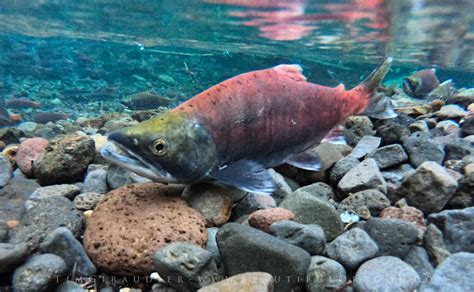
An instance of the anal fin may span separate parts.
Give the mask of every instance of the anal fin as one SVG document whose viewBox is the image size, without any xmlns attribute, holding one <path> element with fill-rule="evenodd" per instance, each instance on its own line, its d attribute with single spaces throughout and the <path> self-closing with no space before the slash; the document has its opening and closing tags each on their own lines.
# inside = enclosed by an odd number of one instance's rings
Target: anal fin
<svg viewBox="0 0 474 292">
<path fill-rule="evenodd" d="M 285 162 L 298 168 L 314 171 L 319 171 L 321 168 L 321 161 L 318 155 L 310 149 L 310 150 L 296 154 L 291 155 L 285 159 Z"/>
<path fill-rule="evenodd" d="M 272 194 L 275 190 L 274 182 L 269 172 L 260 164 L 254 161 L 248 160 L 240 160 L 218 170 L 214 171 L 209 174 L 209 177 L 227 185 L 235 187 L 245 191 L 263 194 Z"/>
</svg>

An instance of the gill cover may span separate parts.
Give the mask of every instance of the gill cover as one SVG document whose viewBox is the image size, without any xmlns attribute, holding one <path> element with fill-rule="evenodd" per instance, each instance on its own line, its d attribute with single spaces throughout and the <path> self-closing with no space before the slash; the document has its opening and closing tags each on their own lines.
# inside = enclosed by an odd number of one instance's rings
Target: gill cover
<svg viewBox="0 0 474 292">
<path fill-rule="evenodd" d="M 117 157 L 108 156 L 109 160 L 123 167 L 148 177 L 156 181 L 185 183 L 197 181 L 205 177 L 208 173 L 217 163 L 216 147 L 210 134 L 202 125 L 182 115 L 172 112 L 168 112 L 159 116 L 133 126 L 116 131 L 110 134 L 107 138 L 129 155 L 134 162 L 124 159 L 117 161 Z M 145 171 L 137 172 L 141 170 L 140 166 L 147 168 L 156 175 L 151 175 Z"/>
</svg>

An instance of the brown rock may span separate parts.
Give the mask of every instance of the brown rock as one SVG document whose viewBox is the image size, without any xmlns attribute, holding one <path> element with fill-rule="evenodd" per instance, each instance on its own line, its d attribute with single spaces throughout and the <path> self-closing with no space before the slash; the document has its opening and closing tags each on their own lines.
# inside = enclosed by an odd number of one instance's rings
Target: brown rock
<svg viewBox="0 0 474 292">
<path fill-rule="evenodd" d="M 94 157 L 95 153 L 94 141 L 89 137 L 81 135 L 73 134 L 72 135 L 62 136 L 56 138 L 50 141 L 50 143 L 37 159 L 34 163 L 34 174 L 38 181 L 42 185 L 46 185 L 68 183 L 72 183 L 82 181 L 88 165 Z"/>
<path fill-rule="evenodd" d="M 121 275 L 145 275 L 154 271 L 153 260 L 153 253 L 166 244 L 173 242 L 189 242 L 203 246 L 207 240 L 207 233 L 203 216 L 197 211 L 189 207 L 180 197 L 182 186 L 172 186 L 155 183 L 145 183 L 129 185 L 109 192 L 106 196 L 97 206 L 91 216 L 87 221 L 87 226 L 84 238 L 84 246 L 92 261 L 100 268 L 108 272 Z"/>
<path fill-rule="evenodd" d="M 30 138 L 23 141 L 20 145 L 17 152 L 16 157 L 16 161 L 17 165 L 20 169 L 26 176 L 31 177 L 33 173 L 33 162 L 37 159 L 47 146 L 49 142 L 46 139 L 37 137 L 38 138 Z"/>
<path fill-rule="evenodd" d="M 282 208 L 274 208 L 255 211 L 248 217 L 249 225 L 253 227 L 261 230 L 266 232 L 270 232 L 270 226 L 275 222 L 283 220 L 292 220 L 295 218 L 295 214 L 289 210 Z"/>
<path fill-rule="evenodd" d="M 236 291 L 255 292 L 274 292 L 274 281 L 273 276 L 267 273 L 261 272 L 248 272 L 233 276 L 217 283 L 204 287 L 198 290 L 198 292 L 232 292 Z"/>
<path fill-rule="evenodd" d="M 199 210 L 206 220 L 206 227 L 220 226 L 226 223 L 230 219 L 233 204 L 232 195 L 232 190 L 228 188 L 225 188 L 211 184 L 197 184 L 188 186 L 183 192 L 183 196 L 190 206 L 194 209 Z"/>
<path fill-rule="evenodd" d="M 424 216 L 422 211 L 416 208 L 408 206 L 404 206 L 400 208 L 394 207 L 389 207 L 383 210 L 380 215 L 380 218 L 391 219 L 398 219 L 413 223 L 415 224 L 419 231 L 422 236 L 426 230 L 426 225 L 424 221 Z"/>
</svg>

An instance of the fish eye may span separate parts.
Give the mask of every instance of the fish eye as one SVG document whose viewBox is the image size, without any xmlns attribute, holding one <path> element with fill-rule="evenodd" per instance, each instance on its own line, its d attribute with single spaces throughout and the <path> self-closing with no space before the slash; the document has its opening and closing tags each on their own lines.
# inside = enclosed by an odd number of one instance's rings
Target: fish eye
<svg viewBox="0 0 474 292">
<path fill-rule="evenodd" d="M 163 139 L 158 139 L 154 141 L 151 146 L 151 150 L 155 155 L 162 156 L 166 154 L 168 149 L 168 143 Z"/>
</svg>

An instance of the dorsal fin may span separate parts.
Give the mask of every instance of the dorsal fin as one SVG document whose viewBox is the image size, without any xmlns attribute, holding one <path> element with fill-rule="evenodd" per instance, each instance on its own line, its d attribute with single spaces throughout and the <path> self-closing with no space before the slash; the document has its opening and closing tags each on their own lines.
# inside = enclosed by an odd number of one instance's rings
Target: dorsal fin
<svg viewBox="0 0 474 292">
<path fill-rule="evenodd" d="M 345 91 L 345 87 L 344 84 L 341 83 L 334 88 L 335 89 L 339 91 Z"/>
<path fill-rule="evenodd" d="M 302 73 L 303 70 L 301 66 L 297 64 L 284 64 L 273 67 L 273 69 L 280 74 L 286 75 L 288 77 L 296 81 L 306 81 L 306 78 Z"/>
</svg>

